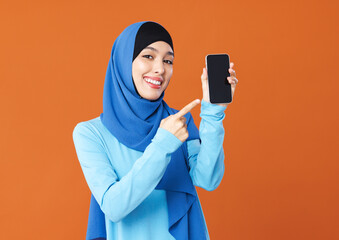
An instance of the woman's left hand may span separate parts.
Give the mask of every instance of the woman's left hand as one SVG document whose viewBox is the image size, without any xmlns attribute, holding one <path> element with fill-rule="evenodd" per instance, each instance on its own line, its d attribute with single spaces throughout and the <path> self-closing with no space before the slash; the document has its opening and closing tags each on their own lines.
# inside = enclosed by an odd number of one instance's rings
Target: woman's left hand
<svg viewBox="0 0 339 240">
<path fill-rule="evenodd" d="M 203 68 L 203 72 L 201 76 L 202 85 L 203 95 L 203 100 L 207 102 L 210 102 L 209 94 L 208 79 L 207 72 L 206 68 Z M 236 85 L 238 82 L 235 71 L 233 70 L 234 64 L 233 62 L 230 63 L 230 67 L 228 70 L 230 74 L 230 77 L 227 78 L 228 82 L 231 84 L 232 94 L 232 100 L 234 95 Z M 216 104 L 218 105 L 227 107 L 228 103 L 219 103 L 221 104 Z"/>
</svg>

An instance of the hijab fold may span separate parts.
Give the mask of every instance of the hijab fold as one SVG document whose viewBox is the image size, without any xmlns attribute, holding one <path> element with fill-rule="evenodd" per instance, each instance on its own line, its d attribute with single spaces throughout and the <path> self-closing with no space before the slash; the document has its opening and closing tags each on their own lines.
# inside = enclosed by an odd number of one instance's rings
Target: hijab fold
<svg viewBox="0 0 339 240">
<path fill-rule="evenodd" d="M 132 62 L 135 57 L 135 52 L 139 53 L 144 48 L 142 44 L 149 44 L 156 41 L 164 41 L 170 44 L 173 50 L 172 40 L 166 30 L 159 24 L 152 22 L 141 22 L 130 25 L 118 36 L 113 46 L 106 74 L 103 97 L 103 113 L 99 116 L 105 127 L 123 144 L 128 147 L 143 152 L 154 137 L 162 119 L 177 112 L 177 110 L 171 109 L 163 99 L 164 93 L 156 101 L 151 101 L 141 98 L 134 87 L 132 76 Z M 166 190 L 166 195 L 168 210 L 169 233 L 176 239 L 195 240 L 202 240 L 206 239 L 206 235 L 204 222 L 196 191 L 189 174 L 187 159 L 187 145 L 186 141 L 182 146 L 175 151 L 171 156 L 171 160 L 161 180 L 155 189 Z M 104 215 L 92 194 L 91 200 L 87 233 L 87 240 L 106 238 Z M 197 128 L 194 123 L 190 113 L 185 115 L 189 137 L 187 140 L 198 139 L 199 133 Z"/>
</svg>

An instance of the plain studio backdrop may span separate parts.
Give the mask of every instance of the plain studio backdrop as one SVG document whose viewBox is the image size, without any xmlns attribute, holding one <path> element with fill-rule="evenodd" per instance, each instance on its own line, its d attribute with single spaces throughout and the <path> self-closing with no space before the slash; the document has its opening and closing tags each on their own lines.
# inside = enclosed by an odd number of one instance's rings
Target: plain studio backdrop
<svg viewBox="0 0 339 240">
<path fill-rule="evenodd" d="M 202 98 L 200 78 L 206 54 L 227 52 L 234 63 L 239 81 L 233 102 L 227 109 L 224 124 L 226 134 L 224 143 L 226 172 L 220 186 L 213 193 L 198 189 L 211 239 L 244 240 L 339 239 L 338 188 L 338 142 L 338 76 L 338 1 L 307 1 L 293 0 L 282 1 L 200 0 L 178 1 L 8 1 L 0 0 L 0 95 L 1 123 L 0 146 L 1 151 L 0 184 L 0 239 L 85 239 L 90 193 L 79 165 L 72 140 L 72 131 L 77 123 L 97 117 L 102 111 L 102 94 L 106 70 L 113 42 L 125 27 L 137 21 L 149 20 L 160 22 L 173 36 L 175 54 L 174 73 L 164 99 L 173 107 L 179 109 L 195 98 Z M 196 124 L 200 122 L 198 107 L 192 111 Z"/>
</svg>

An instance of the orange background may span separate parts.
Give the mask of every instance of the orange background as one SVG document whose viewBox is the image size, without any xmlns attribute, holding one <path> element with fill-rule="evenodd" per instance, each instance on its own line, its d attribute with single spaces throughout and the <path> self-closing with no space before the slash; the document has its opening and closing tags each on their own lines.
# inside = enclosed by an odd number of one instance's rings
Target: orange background
<svg viewBox="0 0 339 240">
<path fill-rule="evenodd" d="M 206 54 L 227 52 L 234 63 L 239 81 L 233 102 L 226 111 L 225 130 L 226 173 L 219 188 L 212 192 L 198 189 L 211 238 L 235 240 L 260 239 L 339 239 L 338 182 L 338 76 L 338 1 L 291 1 L 236 0 L 228 1 L 153 1 L 134 1 L 0 1 L 0 83 L 1 129 L 0 140 L 1 156 L 0 179 L 1 194 L 0 203 L 0 239 L 85 239 L 90 194 L 79 165 L 72 140 L 72 132 L 77 122 L 84 121 L 99 116 L 102 110 L 102 93 L 107 64 L 113 42 L 123 29 L 132 23 L 143 20 L 157 21 L 167 28 L 173 37 L 176 56 L 172 80 L 165 97 L 170 106 L 180 108 L 193 99 L 201 96 L 200 76 Z M 192 110 L 196 123 L 200 121 L 198 108 Z"/>
</svg>

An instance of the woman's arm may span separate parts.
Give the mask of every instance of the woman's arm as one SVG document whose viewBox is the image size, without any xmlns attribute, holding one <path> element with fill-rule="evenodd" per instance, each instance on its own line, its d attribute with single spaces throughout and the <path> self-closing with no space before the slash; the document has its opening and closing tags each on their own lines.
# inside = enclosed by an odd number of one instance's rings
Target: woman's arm
<svg viewBox="0 0 339 240">
<path fill-rule="evenodd" d="M 90 125 L 85 122 L 77 125 L 73 132 L 73 138 L 78 158 L 86 180 L 90 189 L 100 206 L 102 210 L 109 219 L 114 222 L 118 222 L 136 208 L 155 188 L 161 179 L 170 160 L 170 154 L 176 150 L 182 143 L 180 140 L 166 130 L 160 128 L 151 143 L 145 150 L 142 156 L 136 160 L 130 171 L 119 180 L 111 163 L 106 154 L 102 141 Z"/>
<path fill-rule="evenodd" d="M 224 130 L 222 122 L 225 116 L 224 112 L 228 104 L 211 104 L 209 100 L 208 77 L 206 68 L 204 68 L 201 77 L 203 96 L 203 100 L 201 104 L 201 113 L 200 115 L 202 119 L 200 125 L 199 130 L 201 141 L 201 146 L 198 140 L 187 141 L 188 149 L 190 170 L 190 174 L 194 185 L 199 186 L 207 190 L 213 190 L 220 184 L 224 171 L 224 154 L 223 150 Z M 236 85 L 238 82 L 235 71 L 233 69 L 235 63 L 230 63 L 230 67 L 228 70 L 231 76 L 226 79 L 231 85 L 232 95 L 233 97 L 235 91 Z"/>
<path fill-rule="evenodd" d="M 225 116 L 224 111 L 226 107 L 213 104 L 202 101 L 201 106 L 201 121 L 199 129 L 201 144 L 200 144 L 199 140 L 192 140 L 187 142 L 188 153 L 189 155 L 190 175 L 195 186 L 201 187 L 209 191 L 215 190 L 222 180 L 224 169 L 224 154 L 223 150 L 224 130 L 222 122 Z"/>
</svg>

